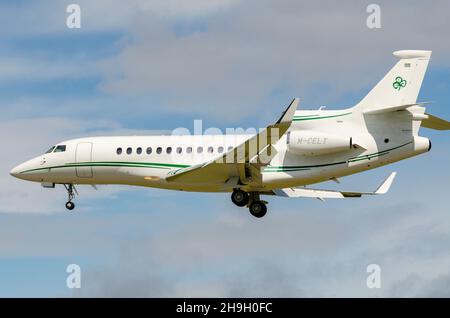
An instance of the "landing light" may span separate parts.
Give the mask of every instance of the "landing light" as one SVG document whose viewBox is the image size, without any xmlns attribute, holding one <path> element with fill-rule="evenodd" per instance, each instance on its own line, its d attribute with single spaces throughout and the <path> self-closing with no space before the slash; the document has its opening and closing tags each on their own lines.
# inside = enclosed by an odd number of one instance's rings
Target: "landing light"
<svg viewBox="0 0 450 318">
<path fill-rule="evenodd" d="M 148 176 L 144 177 L 145 180 L 150 181 L 156 181 L 160 180 L 160 177 L 156 176 Z"/>
</svg>

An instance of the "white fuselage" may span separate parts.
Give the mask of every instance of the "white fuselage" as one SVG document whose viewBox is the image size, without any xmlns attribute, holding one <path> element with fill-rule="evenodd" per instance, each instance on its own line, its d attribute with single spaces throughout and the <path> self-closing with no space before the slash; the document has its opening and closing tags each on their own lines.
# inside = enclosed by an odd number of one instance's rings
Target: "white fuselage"
<svg viewBox="0 0 450 318">
<path fill-rule="evenodd" d="M 412 118 L 415 113 L 424 113 L 420 106 L 415 109 L 394 113 L 366 115 L 353 108 L 336 111 L 297 111 L 289 131 L 299 136 L 306 136 L 302 141 L 307 150 L 303 153 L 292 151 L 288 142 L 292 143 L 289 133 L 282 136 L 275 146 L 277 154 L 268 165 L 262 167 L 262 185 L 245 184 L 242 188 L 248 191 L 259 191 L 263 193 L 275 189 L 311 184 L 356 173 L 398 161 L 428 151 L 431 145 L 428 139 L 417 135 L 418 126 Z M 222 184 L 187 184 L 165 181 L 168 173 L 220 157 L 229 149 L 237 146 L 249 138 L 249 135 L 188 135 L 183 136 L 146 136 L 94 137 L 70 140 L 57 144 L 65 146 L 65 150 L 41 155 L 18 166 L 11 171 L 13 175 L 23 179 L 42 183 L 69 184 L 122 184 L 190 191 L 223 192 L 231 189 L 224 189 Z M 348 148 L 337 145 L 335 139 L 342 140 L 350 138 L 350 143 Z M 336 149 L 328 152 L 321 150 Z"/>
</svg>

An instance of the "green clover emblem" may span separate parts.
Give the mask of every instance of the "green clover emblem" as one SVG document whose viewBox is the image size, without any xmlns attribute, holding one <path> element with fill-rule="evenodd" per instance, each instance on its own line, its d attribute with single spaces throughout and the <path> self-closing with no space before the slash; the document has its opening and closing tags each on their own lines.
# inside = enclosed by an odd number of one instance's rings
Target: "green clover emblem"
<svg viewBox="0 0 450 318">
<path fill-rule="evenodd" d="M 407 83 L 408 82 L 401 77 L 399 75 L 395 80 L 393 84 L 393 88 L 397 90 L 399 90 L 404 87 L 405 87 Z"/>
</svg>

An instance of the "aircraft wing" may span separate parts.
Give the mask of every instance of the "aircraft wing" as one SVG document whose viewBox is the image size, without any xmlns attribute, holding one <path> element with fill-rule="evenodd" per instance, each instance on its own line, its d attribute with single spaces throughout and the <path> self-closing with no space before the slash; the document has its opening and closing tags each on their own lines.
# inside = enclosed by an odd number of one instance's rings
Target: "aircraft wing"
<svg viewBox="0 0 450 318">
<path fill-rule="evenodd" d="M 379 187 L 375 191 L 371 192 L 340 191 L 326 190 L 319 190 L 307 188 L 294 188 L 278 189 L 273 191 L 276 195 L 286 197 L 305 197 L 316 198 L 322 200 L 326 198 L 337 198 L 360 197 L 363 195 L 378 195 L 387 193 L 396 175 L 396 172 L 392 172 Z"/>
<path fill-rule="evenodd" d="M 223 183 L 224 188 L 232 188 L 241 183 L 261 182 L 261 167 L 268 165 L 277 152 L 274 145 L 288 130 L 292 122 L 293 117 L 299 102 L 299 98 L 294 98 L 278 120 L 273 124 L 268 126 L 257 134 L 219 157 L 201 164 L 182 169 L 174 170 L 170 172 L 166 178 L 167 182 L 180 182 L 188 184 L 213 184 Z"/>
</svg>

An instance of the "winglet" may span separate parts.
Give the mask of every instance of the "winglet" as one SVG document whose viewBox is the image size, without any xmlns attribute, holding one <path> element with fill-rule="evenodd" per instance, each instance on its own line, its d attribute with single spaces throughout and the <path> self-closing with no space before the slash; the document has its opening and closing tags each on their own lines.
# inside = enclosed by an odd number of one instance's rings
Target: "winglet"
<svg viewBox="0 0 450 318">
<path fill-rule="evenodd" d="M 282 114 L 278 121 L 277 120 L 276 124 L 285 123 L 291 123 L 296 110 L 299 103 L 299 98 L 294 98 L 286 109 Z"/>
<path fill-rule="evenodd" d="M 396 172 L 392 172 L 386 179 L 378 188 L 374 193 L 375 194 L 383 194 L 387 193 L 390 187 L 391 186 L 396 175 Z"/>
</svg>

